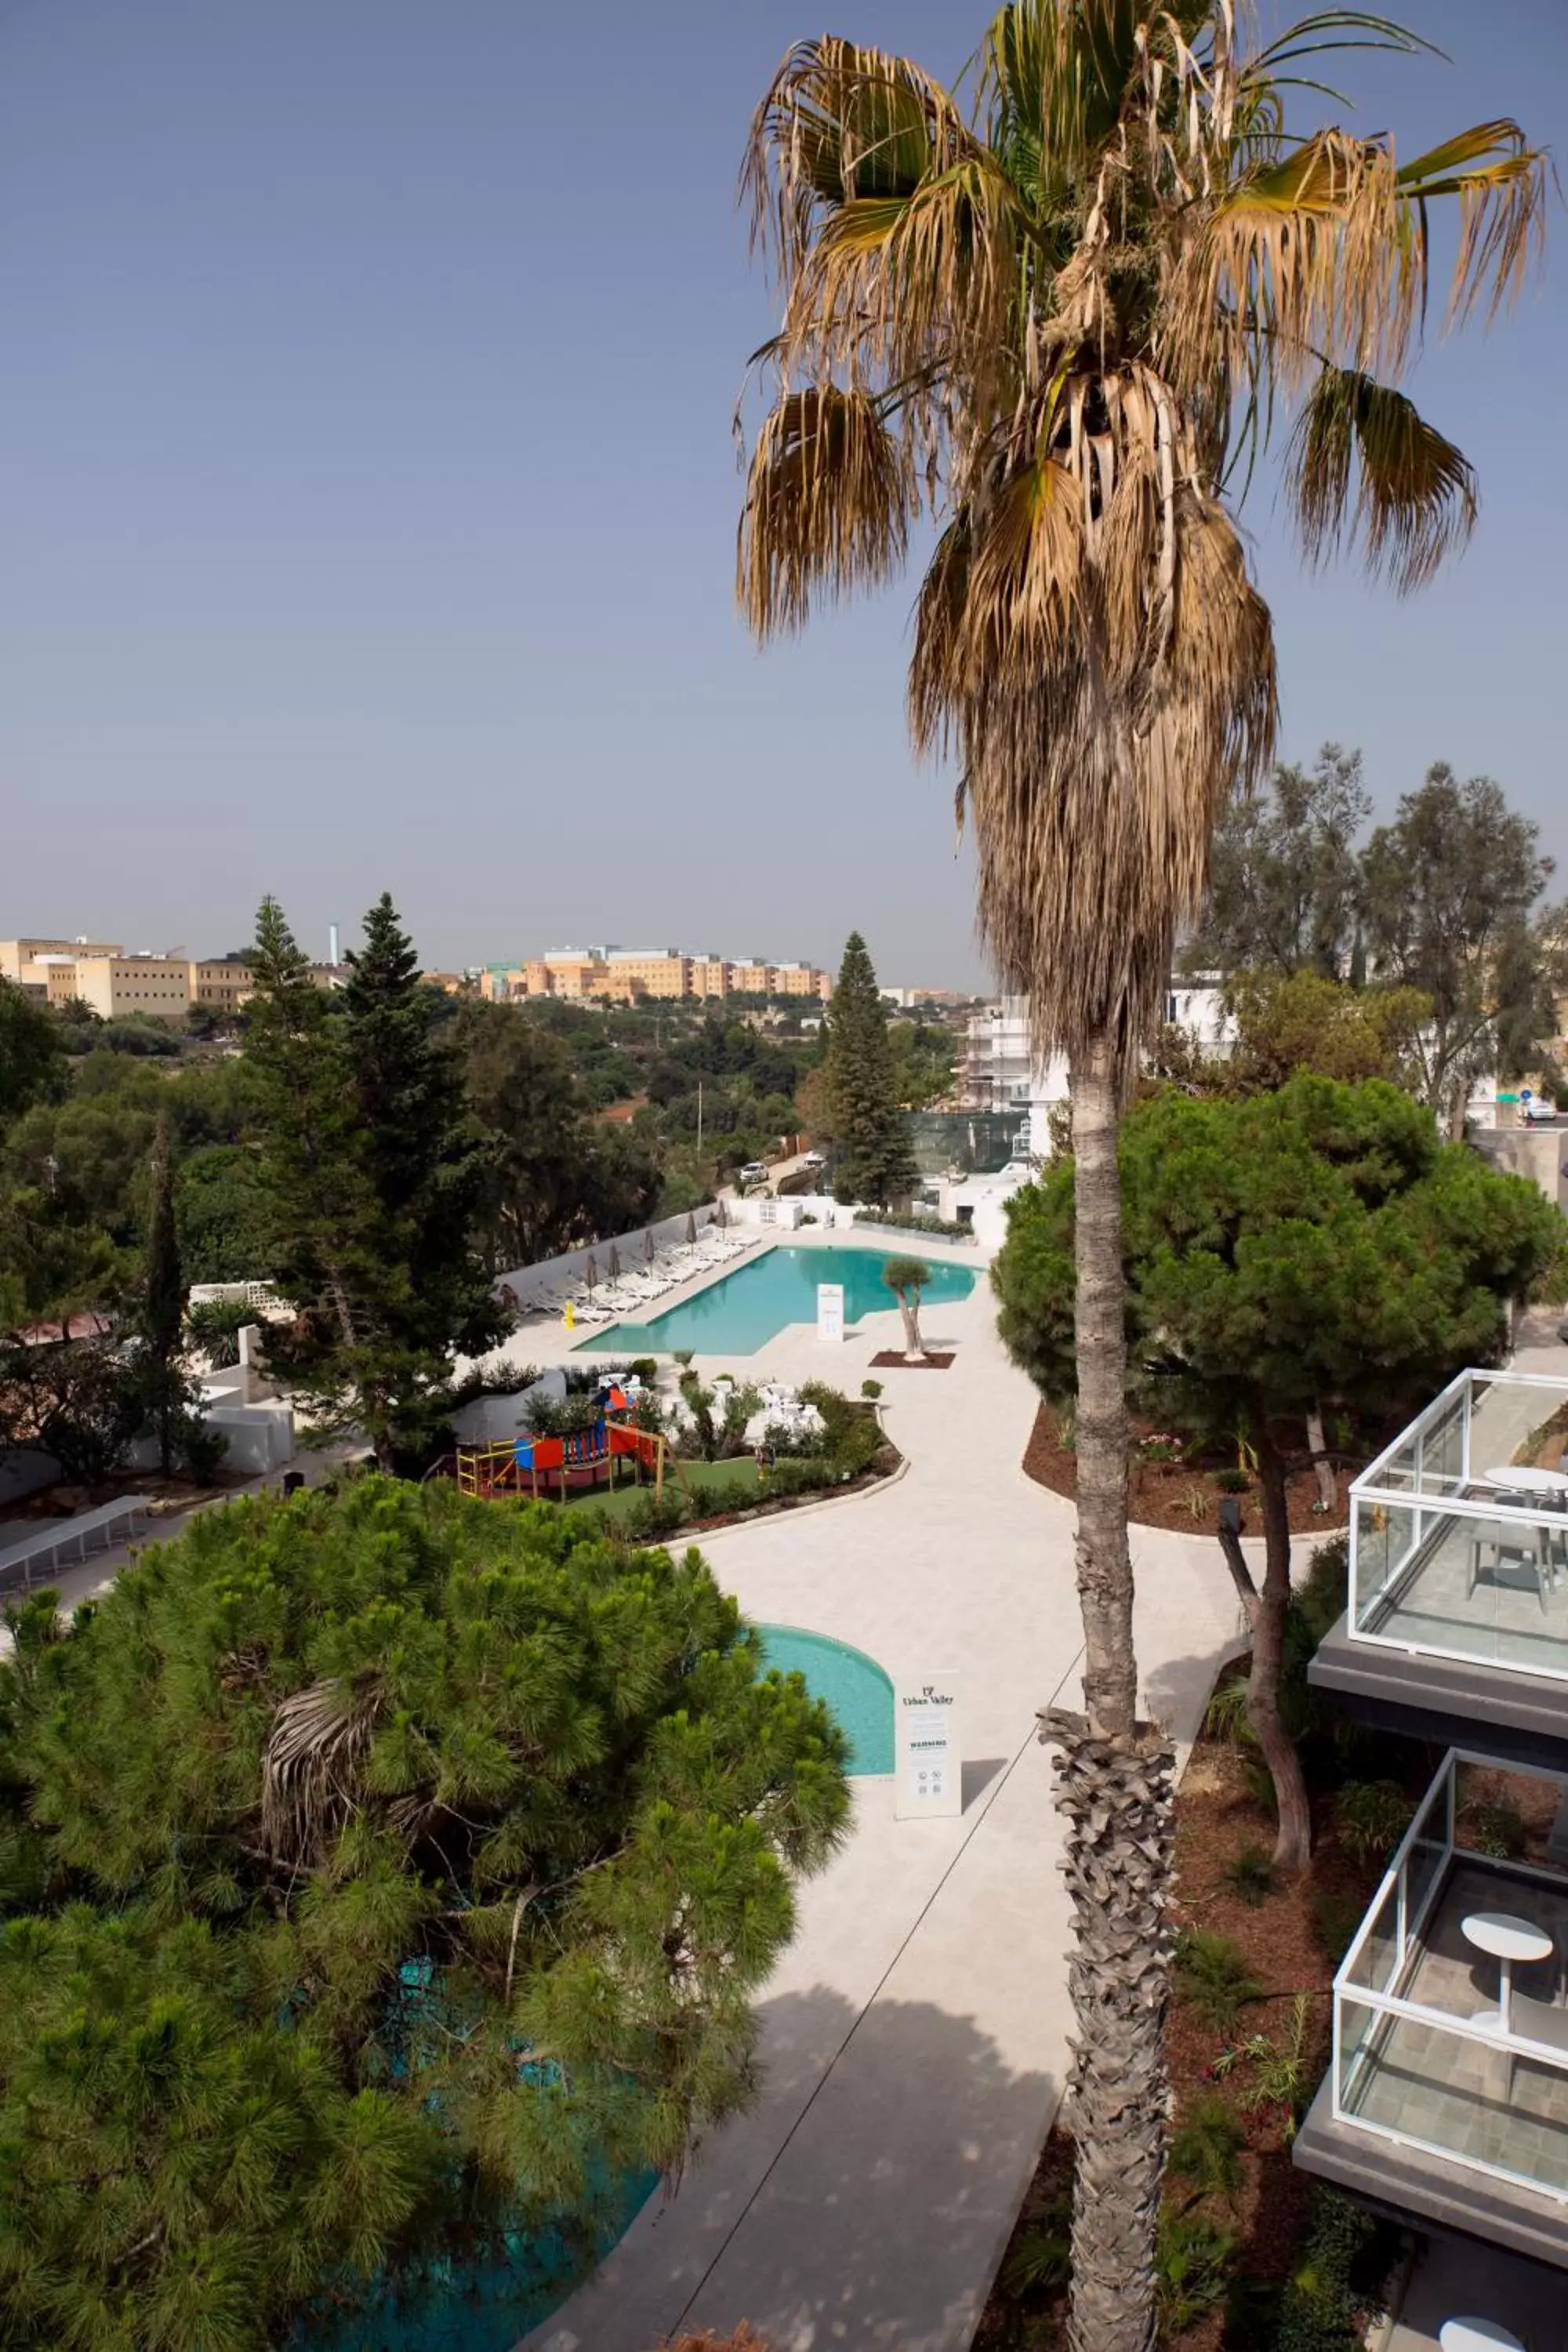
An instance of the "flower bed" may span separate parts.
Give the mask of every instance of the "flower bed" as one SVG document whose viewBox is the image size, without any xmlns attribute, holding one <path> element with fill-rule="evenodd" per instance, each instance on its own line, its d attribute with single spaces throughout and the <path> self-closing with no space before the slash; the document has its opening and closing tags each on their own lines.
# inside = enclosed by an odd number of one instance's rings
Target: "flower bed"
<svg viewBox="0 0 1568 2352">
<path fill-rule="evenodd" d="M 1186 1965 L 1178 1968 L 1167 2042 L 1176 2115 L 1166 2205 L 1163 2344 L 1181 2352 L 1271 2352 L 1291 2342 L 1349 2351 L 1356 2337 L 1328 2331 L 1374 2298 L 1389 2249 L 1353 2208 L 1319 2190 L 1291 2164 L 1289 2140 L 1328 2062 L 1333 1970 L 1384 1866 L 1382 1853 L 1359 1857 L 1339 1841 L 1328 1804 L 1311 1870 L 1299 1884 L 1260 1887 L 1258 1864 L 1273 1842 L 1273 1817 L 1259 1798 L 1248 1751 L 1205 1736 L 1195 1747 L 1176 1800 L 1177 1922 Z M 1064 2342 L 1073 2156 L 1071 2136 L 1058 2125 L 1049 2136 L 974 2341 L 976 2352 L 1046 2352 Z M 1321 2333 L 1303 2333 L 1303 2296 L 1318 2296 L 1342 2254 L 1348 2283 L 1332 2308 L 1312 2313 Z"/>
<path fill-rule="evenodd" d="M 1131 1464 L 1130 1512 L 1134 1523 L 1189 1533 L 1214 1533 L 1223 1491 L 1237 1486 L 1244 1511 L 1250 1513 L 1247 1532 L 1261 1532 L 1256 1481 L 1237 1474 L 1235 1451 L 1181 1443 L 1175 1436 L 1134 1423 L 1135 1444 Z M 1056 1409 L 1042 1401 L 1024 1458 L 1025 1472 L 1036 1482 L 1069 1499 L 1077 1499 L 1077 1456 L 1070 1447 L 1062 1445 Z M 1290 1525 L 1293 1534 L 1319 1536 L 1347 1522 L 1349 1485 L 1371 1456 L 1370 1452 L 1335 1467 L 1335 1506 L 1329 1513 L 1319 1509 L 1316 1477 L 1310 1468 L 1292 1476 L 1289 1489 Z"/>
</svg>

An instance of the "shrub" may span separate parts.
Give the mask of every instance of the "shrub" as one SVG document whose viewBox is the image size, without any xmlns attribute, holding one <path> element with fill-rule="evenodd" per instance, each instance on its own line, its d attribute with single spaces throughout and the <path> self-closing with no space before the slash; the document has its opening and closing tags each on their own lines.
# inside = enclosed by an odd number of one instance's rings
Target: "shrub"
<svg viewBox="0 0 1568 2352">
<path fill-rule="evenodd" d="M 1214 2095 L 1199 2102 L 1185 2121 L 1171 2135 L 1167 2168 L 1172 2177 L 1192 2184 L 1185 2211 L 1207 2196 L 1234 2197 L 1243 2179 L 1241 2155 L 1247 2145 L 1247 2133 L 1233 2107 L 1225 2099 Z"/>
<path fill-rule="evenodd" d="M 1255 2067 L 1252 2088 L 1242 2104 L 1249 2113 L 1275 2107 L 1284 2110 L 1287 2137 L 1292 2137 L 1308 2093 L 1311 2069 L 1308 2043 L 1311 2012 L 1310 1994 L 1301 1991 L 1294 1997 L 1289 2034 L 1280 2041 L 1266 2033 L 1254 2034 L 1238 2045 L 1223 2051 L 1212 2069 L 1217 2078 L 1225 2078 L 1244 2060 Z"/>
<path fill-rule="evenodd" d="M 1157 2257 L 1157 2299 L 1162 2332 L 1165 2337 L 1179 2335 L 1224 2301 L 1237 2247 L 1236 2234 L 1205 2214 L 1163 2215 L 1159 2228 Z"/>
<path fill-rule="evenodd" d="M 1393 2265 L 1397 2242 L 1395 2230 L 1337 2190 L 1320 2184 L 1311 2192 L 1310 2226 L 1300 2263 L 1286 2284 L 1280 2306 L 1274 2352 L 1360 2352 L 1366 2320 L 1382 2308 L 1381 2290 Z"/>
<path fill-rule="evenodd" d="M 883 1392 L 884 1383 L 874 1378 L 868 1378 L 862 1381 L 860 1392 L 863 1399 L 873 1402 L 879 1399 Z"/>
<path fill-rule="evenodd" d="M 1319 1889 L 1310 1898 L 1310 1914 L 1313 1931 L 1331 1969 L 1337 1969 L 1360 1926 L 1363 1906 L 1358 1899 L 1351 1895 Z"/>
<path fill-rule="evenodd" d="M 1474 1801 L 1465 1807 L 1461 1818 L 1467 1844 L 1473 1850 L 1500 1860 L 1516 1859 L 1523 1853 L 1527 1833 L 1524 1820 L 1517 1806 L 1508 1799 Z"/>
<path fill-rule="evenodd" d="M 1341 1790 L 1335 1807 L 1336 1828 L 1342 1843 L 1359 1860 L 1364 1862 L 1390 1852 L 1404 1834 L 1414 1814 L 1414 1804 L 1396 1782 L 1388 1780 L 1350 1781 Z"/>
<path fill-rule="evenodd" d="M 629 1372 L 647 1383 L 656 1381 L 658 1376 L 659 1367 L 658 1359 L 653 1357 L 640 1357 L 632 1360 L 628 1368 Z"/>
<path fill-rule="evenodd" d="M 1070 2274 L 1071 2198 L 1064 2197 L 1053 2200 L 1040 2215 L 1019 2226 L 1008 2250 L 1001 2274 L 1005 2294 L 1020 2298 L 1044 2298 L 1065 2287 Z"/>
<path fill-rule="evenodd" d="M 190 1307 L 186 1319 L 189 1335 L 214 1370 L 232 1368 L 239 1363 L 238 1334 L 240 1329 L 259 1320 L 255 1309 L 237 1303 L 207 1302 Z"/>
<path fill-rule="evenodd" d="M 1176 1976 L 1179 1991 L 1216 2032 L 1230 2032 L 1243 2007 L 1261 1997 L 1263 1987 L 1251 1972 L 1245 1956 L 1233 1939 L 1218 1932 L 1184 1928 L 1178 1936 L 1175 1953 Z"/>
<path fill-rule="evenodd" d="M 1219 1743 L 1237 1747 L 1255 1740 L 1247 1713 L 1247 1684 L 1246 1675 L 1236 1675 L 1218 1685 L 1211 1697 L 1205 1714 L 1203 1728 L 1205 1736 Z"/>
<path fill-rule="evenodd" d="M 1238 1496 L 1249 1492 L 1252 1481 L 1247 1473 L 1239 1468 L 1226 1468 L 1212 1473 L 1213 1483 L 1221 1493 Z"/>
<path fill-rule="evenodd" d="M 970 1241 L 974 1237 L 972 1224 L 914 1213 L 901 1214 L 879 1211 L 862 1211 L 856 1213 L 853 1223 L 869 1224 L 897 1232 L 944 1236 Z"/>
<path fill-rule="evenodd" d="M 1260 1907 L 1273 1889 L 1273 1867 L 1270 1859 L 1261 1847 L 1248 1843 L 1226 1865 L 1221 1874 L 1221 1884 L 1252 1907 Z"/>
<path fill-rule="evenodd" d="M 705 1384 L 688 1368 L 679 1374 L 679 1392 L 691 1416 L 690 1441 L 705 1461 L 731 1458 L 745 1450 L 744 1431 L 761 1402 L 758 1390 L 746 1384 L 721 1389 Z"/>
<path fill-rule="evenodd" d="M 689 1369 L 694 1360 L 695 1350 L 689 1349 L 673 1350 L 673 1361 L 683 1371 Z"/>
<path fill-rule="evenodd" d="M 686 1495 L 668 1485 L 662 1492 L 643 1492 L 636 1496 L 619 1521 L 621 1530 L 631 1541 L 660 1541 L 677 1532 L 692 1516 L 691 1506 Z"/>
<path fill-rule="evenodd" d="M 766 1492 L 771 1496 L 788 1496 L 823 1490 L 840 1482 L 838 1476 L 829 1461 L 819 1457 L 789 1459 L 779 1463 L 770 1476 Z"/>
</svg>

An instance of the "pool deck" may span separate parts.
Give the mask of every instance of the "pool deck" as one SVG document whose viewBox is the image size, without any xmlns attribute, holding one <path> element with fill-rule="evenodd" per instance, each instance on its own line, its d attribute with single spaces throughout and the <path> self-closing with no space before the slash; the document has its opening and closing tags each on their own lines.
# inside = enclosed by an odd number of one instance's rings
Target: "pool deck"
<svg viewBox="0 0 1568 2352">
<path fill-rule="evenodd" d="M 653 2200 L 591 2282 L 526 2340 L 531 2352 L 650 2352 L 663 2336 L 751 2321 L 775 2352 L 965 2352 L 1035 2160 L 1061 2096 L 1071 2018 L 1066 1982 L 1070 1927 L 1048 1756 L 1034 1738 L 1037 1708 L 1078 1700 L 1080 1654 L 1070 1505 L 1027 1481 L 1020 1467 L 1037 1400 L 1000 1348 L 984 1261 L 973 1249 L 921 1244 L 921 1252 L 977 1268 L 970 1298 L 932 1307 L 923 1318 L 928 1346 L 957 1346 L 951 1370 L 883 1372 L 886 1426 L 909 1458 L 905 1475 L 867 1495 L 737 1525 L 700 1538 L 718 1577 L 755 1619 L 835 1635 L 868 1652 L 894 1676 L 947 1671 L 960 1678 L 965 1807 L 962 1819 L 895 1822 L 890 1780 L 857 1780 L 853 1837 L 827 1871 L 803 1890 L 798 1930 L 761 2001 L 765 2075 L 756 2105 L 700 2151 L 673 2198 Z M 1237 1606 L 1215 1546 L 1201 1538 L 1134 1529 L 1138 1644 L 1149 1707 L 1187 1748 L 1223 1655 L 1237 1643 Z M 797 1325 L 748 1358 L 698 1357 L 703 1374 L 826 1380 L 855 1394 L 877 1349 L 901 1343 L 892 1304 L 831 1347 Z M 521 1359 L 540 1351 L 537 1323 L 510 1343 Z"/>
</svg>

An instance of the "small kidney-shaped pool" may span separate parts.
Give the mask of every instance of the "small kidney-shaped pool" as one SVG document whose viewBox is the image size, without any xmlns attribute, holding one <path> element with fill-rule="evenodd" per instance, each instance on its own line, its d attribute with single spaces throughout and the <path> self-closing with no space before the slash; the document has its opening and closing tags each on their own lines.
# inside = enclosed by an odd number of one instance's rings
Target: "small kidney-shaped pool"
<svg viewBox="0 0 1568 2352">
<path fill-rule="evenodd" d="M 890 1775 L 894 1769 L 894 1709 L 892 1683 L 883 1669 L 864 1652 L 832 1638 L 799 1629 L 766 1624 L 755 1628 L 763 1644 L 766 1667 L 784 1673 L 800 1672 L 812 1696 L 826 1702 L 848 1737 L 852 1751 L 848 1770 L 852 1776 Z"/>
</svg>

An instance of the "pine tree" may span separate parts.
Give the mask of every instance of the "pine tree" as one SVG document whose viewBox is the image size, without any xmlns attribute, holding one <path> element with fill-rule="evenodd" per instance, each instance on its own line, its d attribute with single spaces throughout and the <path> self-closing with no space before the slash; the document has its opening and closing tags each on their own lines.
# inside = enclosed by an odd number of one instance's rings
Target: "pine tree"
<svg viewBox="0 0 1568 2352">
<path fill-rule="evenodd" d="M 20 1615 L 0 1685 L 0 2341 L 16 2352 L 250 2351 L 334 2336 L 333 2305 L 359 2341 L 475 2338 L 464 2287 L 517 2260 L 520 2296 L 595 2258 L 605 2203 L 647 2167 L 678 2174 L 691 2147 L 747 2100 L 755 2084 L 756 2000 L 795 1925 L 795 1883 L 827 1860 L 848 1823 L 845 1734 L 795 1677 L 762 1677 L 756 1642 L 700 1559 L 606 1544 L 592 1515 L 503 1511 L 452 1489 L 366 1479 L 291 1498 L 254 1497 L 201 1516 L 142 1578 L 124 1578 L 66 1627 L 48 1596 Z M 532 2320 L 489 2313 L 500 2345 Z"/>
<path fill-rule="evenodd" d="M 886 1012 L 864 939 L 856 931 L 847 940 L 826 1025 L 827 1035 L 825 1079 L 833 1132 L 840 1147 L 835 1171 L 836 1198 L 887 1205 L 907 1199 L 915 1186 L 916 1171 L 906 1114 L 898 1101 Z"/>
</svg>

